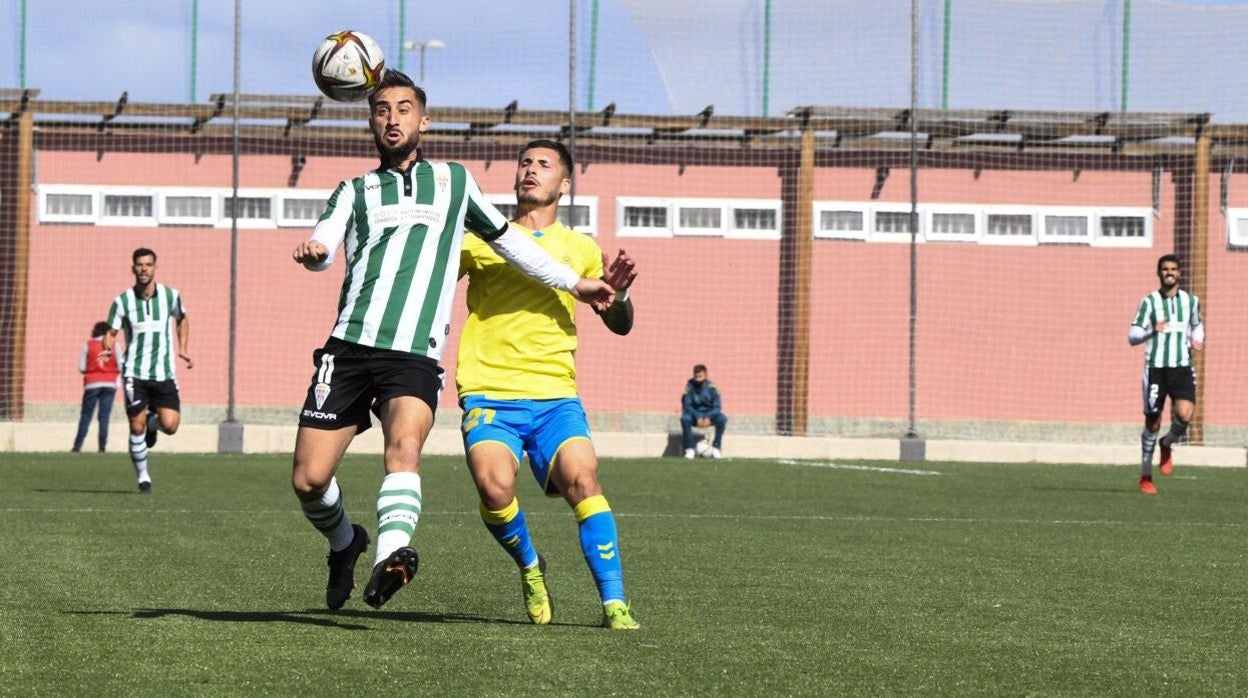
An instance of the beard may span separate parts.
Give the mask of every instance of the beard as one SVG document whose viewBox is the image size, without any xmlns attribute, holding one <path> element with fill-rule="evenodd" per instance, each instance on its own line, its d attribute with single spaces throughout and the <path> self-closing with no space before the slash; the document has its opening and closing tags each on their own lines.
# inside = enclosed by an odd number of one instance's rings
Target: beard
<svg viewBox="0 0 1248 698">
<path fill-rule="evenodd" d="M 407 160 L 410 155 L 417 149 L 421 135 L 417 132 L 412 134 L 394 146 L 390 146 L 383 138 L 384 134 L 373 133 L 375 144 L 382 159 L 393 165 L 397 165 Z"/>
<path fill-rule="evenodd" d="M 557 191 L 551 192 L 529 191 L 524 191 L 517 188 L 517 199 L 518 203 L 534 207 L 541 207 L 548 206 L 557 202 L 561 194 Z"/>
</svg>

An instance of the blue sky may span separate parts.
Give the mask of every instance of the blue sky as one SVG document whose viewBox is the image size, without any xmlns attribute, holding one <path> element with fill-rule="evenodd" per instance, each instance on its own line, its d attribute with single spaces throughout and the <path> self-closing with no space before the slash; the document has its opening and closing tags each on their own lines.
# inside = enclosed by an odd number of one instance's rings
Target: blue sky
<svg viewBox="0 0 1248 698">
<path fill-rule="evenodd" d="M 612 102 L 624 113 L 694 113 L 713 103 L 717 114 L 776 115 L 798 106 L 905 107 L 909 100 L 909 0 L 772 0 L 770 63 L 764 71 L 764 0 L 600 0 L 593 108 Z M 944 0 L 920 0 L 920 106 L 960 108 L 1116 110 L 1122 97 L 1122 9 L 1124 0 L 954 0 L 948 82 L 944 82 L 942 43 Z M 132 101 L 185 102 L 191 99 L 191 0 L 27 0 L 26 86 L 39 88 L 46 99 L 114 100 L 125 90 Z M 514 99 L 526 109 L 562 109 L 568 107 L 569 0 L 458 0 L 454 3 L 406 0 L 406 40 L 442 39 L 447 48 L 427 52 L 425 85 L 435 106 L 502 106 Z M 1128 109 L 1213 112 L 1217 121 L 1248 121 L 1248 0 L 1133 0 Z M 399 65 L 399 0 L 243 0 L 242 91 L 249 93 L 314 95 L 308 65 L 319 38 L 347 26 L 376 37 L 393 68 Z M 194 97 L 199 102 L 232 89 L 233 1 L 200 0 Z M 0 87 L 19 86 L 20 0 L 0 0 L 0 29 L 9 39 L 0 55 Z M 590 107 L 591 0 L 577 0 L 577 105 Z M 407 73 L 417 76 L 419 55 L 402 55 Z"/>
<path fill-rule="evenodd" d="M 42 98 L 114 100 L 125 90 L 133 101 L 184 102 L 191 97 L 191 0 L 118 0 L 111 2 L 27 0 L 26 86 L 40 88 Z M 435 3 L 407 0 L 406 40 L 442 39 L 447 48 L 426 52 L 426 84 L 433 103 L 457 106 L 501 106 L 514 99 L 527 108 L 566 108 L 568 101 L 568 1 L 534 0 L 525 3 L 464 0 L 454 3 Z M 324 0 L 243 0 L 242 91 L 251 93 L 315 94 L 308 67 L 317 40 L 340 29 L 353 28 L 373 35 L 385 51 L 389 65 L 399 67 L 399 0 L 347 3 Z M 598 26 L 613 28 L 599 33 L 599 55 L 617 57 L 599 64 L 594 89 L 620 98 L 622 111 L 667 112 L 658 72 L 617 1 L 601 1 Z M 232 90 L 233 3 L 226 0 L 199 0 L 196 99 L 202 102 L 212 93 Z M 6 26 L 6 48 L 0 58 L 0 86 L 19 86 L 20 0 L 0 0 L 0 26 Z M 586 1 L 579 19 L 585 25 L 580 97 L 584 107 L 588 89 L 590 2 Z M 418 52 L 404 55 L 405 71 L 414 77 L 418 71 Z"/>
</svg>

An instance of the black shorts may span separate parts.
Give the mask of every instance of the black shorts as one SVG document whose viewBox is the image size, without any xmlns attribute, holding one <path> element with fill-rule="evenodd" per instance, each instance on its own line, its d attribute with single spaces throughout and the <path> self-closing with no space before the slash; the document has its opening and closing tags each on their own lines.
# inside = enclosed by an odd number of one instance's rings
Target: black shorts
<svg viewBox="0 0 1248 698">
<path fill-rule="evenodd" d="M 1144 379 L 1143 391 L 1144 415 L 1151 417 L 1161 414 L 1167 397 L 1173 400 L 1186 400 L 1195 403 L 1196 395 L 1196 383 L 1193 367 L 1178 367 L 1166 368 L 1148 367 Z"/>
<path fill-rule="evenodd" d="M 124 390 L 127 415 L 132 417 L 142 412 L 150 406 L 154 408 L 161 407 L 169 408 L 180 411 L 180 399 L 176 380 L 167 380 L 159 381 L 130 378 L 124 378 Z"/>
<path fill-rule="evenodd" d="M 312 353 L 315 369 L 300 415 L 299 426 L 321 429 L 336 429 L 356 425 L 361 434 L 371 426 L 370 409 L 377 411 L 382 403 L 396 397 L 412 396 L 424 401 L 435 414 L 439 395 L 443 386 L 442 369 L 435 360 L 406 352 L 372 348 L 330 337 L 325 346 Z"/>
</svg>

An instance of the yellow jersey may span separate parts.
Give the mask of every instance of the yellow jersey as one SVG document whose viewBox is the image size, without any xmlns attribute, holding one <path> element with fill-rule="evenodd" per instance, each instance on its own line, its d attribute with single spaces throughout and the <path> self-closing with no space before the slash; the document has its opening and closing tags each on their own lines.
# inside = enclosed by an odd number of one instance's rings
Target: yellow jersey
<svg viewBox="0 0 1248 698">
<path fill-rule="evenodd" d="M 491 399 L 551 399 L 577 396 L 574 354 L 578 344 L 575 317 L 577 300 L 569 293 L 544 286 L 510 265 L 477 236 L 465 236 L 461 252 L 459 276 L 468 275 L 467 304 L 469 312 L 461 333 L 456 374 L 457 391 L 461 400 L 468 395 L 482 395 Z M 583 277 L 600 278 L 604 274 L 601 249 L 589 235 L 573 231 L 558 221 L 538 232 L 510 222 L 511 227 L 526 234 L 550 255 Z"/>
</svg>

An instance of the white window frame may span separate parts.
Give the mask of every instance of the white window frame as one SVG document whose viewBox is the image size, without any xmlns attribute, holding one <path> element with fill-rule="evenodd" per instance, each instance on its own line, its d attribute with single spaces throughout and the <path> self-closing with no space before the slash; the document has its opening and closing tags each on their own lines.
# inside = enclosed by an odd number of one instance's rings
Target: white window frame
<svg viewBox="0 0 1248 698">
<path fill-rule="evenodd" d="M 870 205 L 858 202 L 823 201 L 812 202 L 812 234 L 815 239 L 856 240 L 867 240 L 868 231 L 873 230 L 873 222 Z M 823 212 L 836 212 L 837 210 L 862 214 L 863 225 L 861 230 L 853 231 L 823 230 L 820 226 Z"/>
<path fill-rule="evenodd" d="M 1248 208 L 1232 208 L 1228 207 L 1225 214 L 1227 229 L 1227 245 L 1231 247 L 1248 247 Z M 1242 234 L 1238 231 L 1236 224 L 1237 220 L 1244 220 L 1246 224 L 1245 229 Z"/>
<path fill-rule="evenodd" d="M 1037 211 L 1036 207 L 1011 205 L 989 205 L 982 208 L 983 222 L 983 228 L 980 240 L 980 244 L 1020 246 L 1035 246 L 1039 245 Z M 1017 236 L 995 236 L 989 234 L 989 218 L 992 215 L 1029 216 L 1031 220 L 1031 234 L 1025 237 Z"/>
<path fill-rule="evenodd" d="M 985 223 L 985 219 L 981 210 L 976 206 L 957 204 L 929 204 L 919 207 L 920 214 L 923 224 L 923 239 L 928 241 L 978 243 L 982 240 Z M 970 215 L 973 219 L 973 231 L 969 234 L 945 233 L 936 231 L 935 218 L 937 214 L 952 215 Z"/>
<path fill-rule="evenodd" d="M 585 227 L 577 227 L 572 229 L 596 238 L 598 229 L 598 200 L 597 196 L 579 195 L 575 198 L 576 206 L 585 206 L 588 210 L 588 216 L 589 220 Z M 558 205 L 562 207 L 570 206 L 571 201 L 569 197 L 562 196 Z"/>
<path fill-rule="evenodd" d="M 673 222 L 674 208 L 672 199 L 645 197 L 630 197 L 622 196 L 616 198 L 616 234 L 620 237 L 646 237 L 669 238 L 673 237 Z M 627 207 L 662 208 L 666 210 L 668 225 L 663 227 L 627 226 L 625 213 Z"/>
<path fill-rule="evenodd" d="M 783 224 L 782 205 L 779 200 L 771 199 L 734 199 L 729 202 L 727 214 L 725 238 L 732 239 L 778 240 L 781 236 L 781 228 Z M 775 212 L 775 227 L 771 229 L 735 229 L 735 212 L 739 209 L 768 210 Z"/>
<path fill-rule="evenodd" d="M 909 244 L 913 235 L 906 233 L 885 233 L 876 231 L 877 218 L 879 213 L 902 214 L 909 216 L 911 212 L 910 204 L 890 203 L 873 205 L 866 239 L 870 242 L 889 243 L 903 243 Z M 917 242 L 924 242 L 924 222 L 923 207 L 918 207 L 917 235 L 913 236 Z"/>
<path fill-rule="evenodd" d="M 1040 244 L 1090 245 L 1096 236 L 1097 222 L 1094 209 L 1083 207 L 1043 207 L 1036 210 L 1036 217 L 1033 221 L 1033 228 Z M 1046 224 L 1046 216 L 1075 217 L 1085 218 L 1086 224 L 1086 231 L 1084 236 L 1076 238 L 1048 234 Z"/>
<path fill-rule="evenodd" d="M 292 227 L 309 228 L 314 227 L 323 213 L 324 209 L 334 190 L 294 189 L 283 191 L 276 199 L 276 208 L 273 212 L 276 225 L 280 227 Z M 319 199 L 321 203 L 322 213 L 313 219 L 299 219 L 286 217 L 284 211 L 286 201 L 291 199 L 304 200 Z"/>
<path fill-rule="evenodd" d="M 96 224 L 100 226 L 115 227 L 154 227 L 158 226 L 157 217 L 159 210 L 159 199 L 157 190 L 153 188 L 141 187 L 104 187 L 99 190 Z M 152 205 L 152 213 L 148 216 L 136 217 L 107 215 L 105 209 L 108 196 L 145 197 L 150 198 Z"/>
<path fill-rule="evenodd" d="M 673 200 L 670 216 L 673 236 L 680 237 L 725 237 L 728 231 L 729 208 L 725 200 L 715 199 L 683 198 Z M 712 228 L 684 227 L 680 226 L 680 214 L 683 209 L 719 209 L 719 227 Z"/>
<path fill-rule="evenodd" d="M 77 223 L 94 224 L 99 214 L 102 203 L 98 187 L 86 185 L 41 185 L 37 187 L 38 197 L 38 214 L 40 223 Z M 73 196 L 90 195 L 92 200 L 90 214 L 57 214 L 49 213 L 47 209 L 47 197 L 51 195 L 69 195 Z"/>
<path fill-rule="evenodd" d="M 578 207 L 583 206 L 587 208 L 589 221 L 586 226 L 571 229 L 596 238 L 598 229 L 598 196 L 578 195 L 575 200 Z M 485 194 L 487 200 L 496 206 L 503 205 L 516 206 L 517 202 L 515 193 L 501 194 L 497 193 Z M 565 207 L 570 206 L 571 200 L 567 195 L 561 197 L 558 206 Z"/>
<path fill-rule="evenodd" d="M 219 218 L 219 198 L 215 190 L 199 188 L 163 188 L 157 191 L 156 212 L 157 224 L 163 226 L 196 226 L 213 227 Z M 209 200 L 209 214 L 205 217 L 167 215 L 165 212 L 165 205 L 166 199 L 171 197 L 205 198 Z"/>
<path fill-rule="evenodd" d="M 239 199 L 270 199 L 270 209 L 268 218 L 237 218 L 237 224 L 240 229 L 277 229 L 276 215 L 277 207 L 280 202 L 279 190 L 263 189 L 239 189 L 237 195 Z M 232 220 L 227 214 L 225 203 L 228 199 L 232 198 L 234 194 L 232 189 L 218 190 L 216 213 L 217 217 L 216 228 L 231 228 Z"/>
<path fill-rule="evenodd" d="M 1091 245 L 1097 247 L 1134 248 L 1151 248 L 1154 234 L 1154 217 L 1151 207 L 1104 207 L 1095 209 L 1093 217 L 1093 228 Z M 1106 217 L 1133 217 L 1142 218 L 1144 223 L 1144 236 L 1140 238 L 1118 238 L 1102 237 L 1101 232 L 1101 220 Z"/>
</svg>

